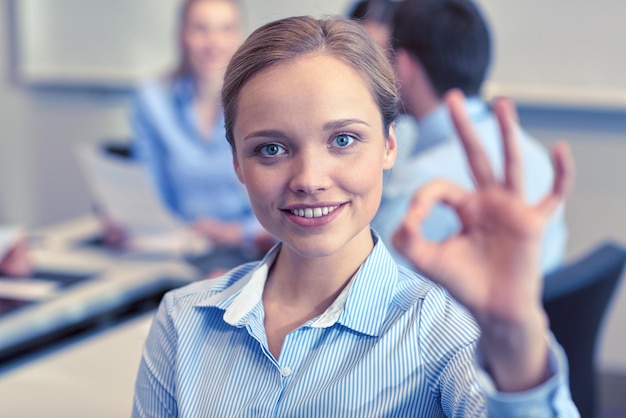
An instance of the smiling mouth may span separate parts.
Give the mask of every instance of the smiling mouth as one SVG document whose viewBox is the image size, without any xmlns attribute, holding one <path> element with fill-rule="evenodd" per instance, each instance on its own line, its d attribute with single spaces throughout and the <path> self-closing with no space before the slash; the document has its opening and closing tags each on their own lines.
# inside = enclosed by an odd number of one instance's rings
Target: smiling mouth
<svg viewBox="0 0 626 418">
<path fill-rule="evenodd" d="M 341 205 L 337 205 L 333 206 L 317 207 L 312 208 L 294 209 L 289 210 L 290 213 L 296 216 L 307 218 L 317 218 L 325 216 L 337 209 Z"/>
</svg>

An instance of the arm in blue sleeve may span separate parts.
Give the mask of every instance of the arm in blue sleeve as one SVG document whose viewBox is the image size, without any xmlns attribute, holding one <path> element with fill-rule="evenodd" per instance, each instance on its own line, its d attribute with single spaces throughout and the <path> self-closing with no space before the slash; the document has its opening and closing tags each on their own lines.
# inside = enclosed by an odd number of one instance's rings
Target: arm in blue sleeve
<svg viewBox="0 0 626 418">
<path fill-rule="evenodd" d="M 568 381 L 568 369 L 567 358 L 563 350 L 551 334 L 550 336 L 549 347 L 549 363 L 552 370 L 552 377 L 538 387 L 519 393 L 506 393 L 498 392 L 493 381 L 484 369 L 478 366 L 478 378 L 487 398 L 488 416 L 492 417 L 513 418 L 531 417 L 544 418 L 572 418 L 581 417 L 571 397 Z"/>
<path fill-rule="evenodd" d="M 176 347 L 176 334 L 168 309 L 170 299 L 167 294 L 161 303 L 154 319 L 144 347 L 136 381 L 132 415 L 133 418 L 164 417 L 178 417 L 178 412 L 176 396 L 175 369 Z"/>
<path fill-rule="evenodd" d="M 131 114 L 131 123 L 133 134 L 133 153 L 140 163 L 144 165 L 152 178 L 164 204 L 171 210 L 176 212 L 175 204 L 176 200 L 175 191 L 172 187 L 172 183 L 169 179 L 166 166 L 167 151 L 161 138 L 158 128 L 158 121 L 154 121 L 154 116 L 150 113 L 148 99 L 140 88 L 134 98 Z"/>
</svg>

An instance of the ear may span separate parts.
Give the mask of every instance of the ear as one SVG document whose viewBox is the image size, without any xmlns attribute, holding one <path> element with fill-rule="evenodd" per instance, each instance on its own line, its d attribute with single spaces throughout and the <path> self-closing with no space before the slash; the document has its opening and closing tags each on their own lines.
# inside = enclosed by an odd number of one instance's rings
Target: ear
<svg viewBox="0 0 626 418">
<path fill-rule="evenodd" d="M 399 79 L 406 81 L 413 72 L 414 61 L 409 52 L 402 48 L 398 48 L 395 53 L 395 68 Z"/>
<path fill-rule="evenodd" d="M 389 134 L 385 141 L 385 149 L 383 159 L 383 169 L 388 170 L 392 168 L 395 162 L 397 155 L 398 150 L 397 141 L 395 135 L 395 128 L 396 122 L 393 122 L 389 128 Z"/>
<path fill-rule="evenodd" d="M 241 183 L 245 185 L 245 183 L 240 164 L 239 164 L 236 151 L 234 149 L 232 153 L 233 160 L 233 164 L 237 177 Z"/>
</svg>

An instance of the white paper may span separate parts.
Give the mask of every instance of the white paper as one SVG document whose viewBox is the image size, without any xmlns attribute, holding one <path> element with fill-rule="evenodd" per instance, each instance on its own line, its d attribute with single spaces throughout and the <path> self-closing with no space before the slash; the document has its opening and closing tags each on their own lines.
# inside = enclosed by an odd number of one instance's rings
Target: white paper
<svg viewBox="0 0 626 418">
<path fill-rule="evenodd" d="M 21 231 L 18 227 L 10 226 L 4 226 L 0 228 L 0 261 L 7 255 L 18 240 L 21 235 Z"/>
<path fill-rule="evenodd" d="M 98 204 L 111 219 L 124 228 L 130 238 L 129 246 L 132 250 L 162 253 L 197 253 L 208 251 L 209 247 L 208 241 L 192 233 L 184 222 L 172 214 L 162 203 L 155 185 L 146 169 L 135 161 L 108 155 L 95 144 L 85 144 L 78 148 L 79 159 L 94 198 Z"/>
<path fill-rule="evenodd" d="M 0 277 L 0 299 L 6 299 L 26 301 L 40 301 L 51 297 L 56 294 L 59 288 L 59 284 L 55 281 L 26 278 L 20 278 Z"/>
</svg>

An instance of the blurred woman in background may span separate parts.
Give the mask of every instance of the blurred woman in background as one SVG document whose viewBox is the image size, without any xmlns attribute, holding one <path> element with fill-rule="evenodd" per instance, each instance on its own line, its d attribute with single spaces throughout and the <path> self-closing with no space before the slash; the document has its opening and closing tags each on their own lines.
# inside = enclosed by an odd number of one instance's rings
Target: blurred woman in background
<svg viewBox="0 0 626 418">
<path fill-rule="evenodd" d="M 225 138 L 224 123 L 220 101 L 223 73 L 231 57 L 242 40 L 242 13 L 238 0 L 187 0 L 182 4 L 179 27 L 179 40 L 180 60 L 174 72 L 165 78 L 147 81 L 140 86 L 134 98 L 132 117 L 134 152 L 139 161 L 145 165 L 153 178 L 163 201 L 171 211 L 189 223 L 194 230 L 218 246 L 255 247 L 270 239 L 253 215 L 245 190 L 238 180 L 233 169 L 231 148 Z"/>
</svg>

